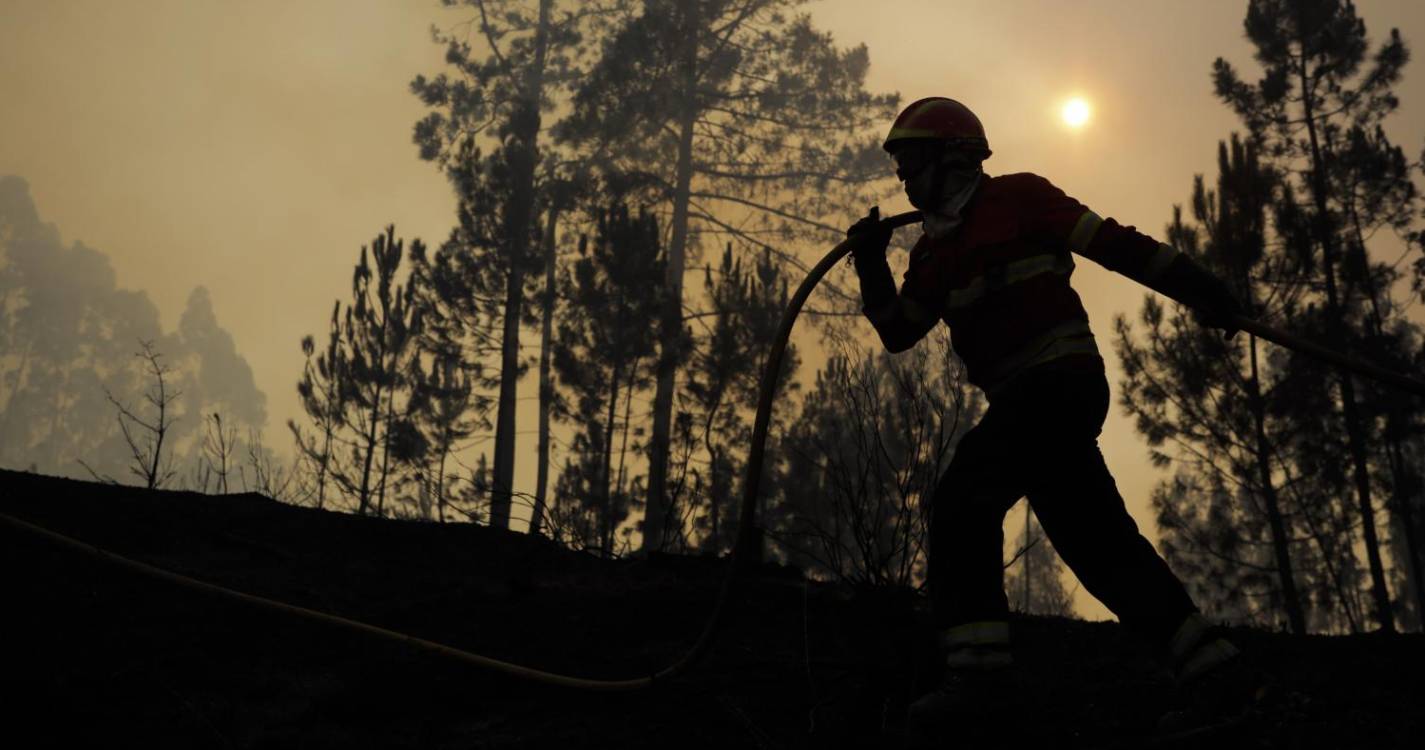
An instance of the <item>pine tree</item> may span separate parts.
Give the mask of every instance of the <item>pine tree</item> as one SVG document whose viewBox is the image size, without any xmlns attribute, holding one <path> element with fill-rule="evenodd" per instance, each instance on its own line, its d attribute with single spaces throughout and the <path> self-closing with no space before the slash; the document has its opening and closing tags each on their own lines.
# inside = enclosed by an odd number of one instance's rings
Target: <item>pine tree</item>
<svg viewBox="0 0 1425 750">
<path fill-rule="evenodd" d="M 554 320 L 557 314 L 559 250 L 559 234 L 561 218 L 588 188 L 587 175 L 577 172 L 573 178 L 547 178 L 545 224 L 543 239 L 544 284 L 542 289 L 539 322 L 541 333 L 538 384 L 537 463 L 536 489 L 528 533 L 541 535 L 547 504 L 547 495 L 552 439 L 550 427 L 557 396 L 554 386 L 553 365 Z"/>
<path fill-rule="evenodd" d="M 1329 163 L 1333 192 L 1342 196 L 1345 255 L 1342 265 L 1342 282 L 1348 297 L 1360 300 L 1361 333 L 1359 343 L 1362 356 L 1400 372 L 1417 372 L 1413 361 L 1421 350 L 1420 327 L 1406 317 L 1408 306 L 1393 293 L 1404 274 L 1395 269 L 1398 263 L 1373 262 L 1367 250 L 1368 239 L 1384 228 L 1397 236 L 1408 236 L 1415 221 L 1415 208 L 1420 204 L 1411 173 L 1412 166 L 1401 148 L 1391 143 L 1378 122 L 1372 132 L 1355 123 L 1344 135 L 1345 147 L 1331 149 L 1338 156 Z M 1392 556 L 1403 584 L 1396 588 L 1413 599 L 1415 613 L 1425 611 L 1425 582 L 1420 575 L 1421 553 L 1416 517 L 1423 502 L 1418 479 L 1405 458 L 1410 441 L 1425 432 L 1425 401 L 1407 398 L 1391 387 L 1369 381 L 1360 382 L 1363 419 L 1380 426 L 1383 455 L 1375 458 L 1386 465 L 1377 472 L 1383 476 L 1392 523 Z"/>
<path fill-rule="evenodd" d="M 513 490 L 517 385 L 524 368 L 519 355 L 519 339 L 527 280 L 538 268 L 540 258 L 530 250 L 538 245 L 540 233 L 535 213 L 543 192 L 535 177 L 542 157 L 543 116 L 563 89 L 576 78 L 585 38 L 590 22 L 609 10 L 603 2 L 567 3 L 562 14 L 554 0 L 442 0 L 446 6 L 467 5 L 479 14 L 471 23 L 483 36 L 485 56 L 474 57 L 469 42 L 431 30 L 436 41 L 447 45 L 446 62 L 456 67 L 462 76 L 453 82 L 443 72 L 432 81 L 418 75 L 410 86 L 426 105 L 444 110 L 430 113 L 416 125 L 414 138 L 422 158 L 440 163 L 465 201 L 477 189 L 493 196 L 491 216 L 498 227 L 467 248 L 503 282 L 498 288 L 500 337 L 499 376 L 490 524 L 502 528 L 508 528 Z M 491 143 L 490 134 L 496 136 L 486 158 L 476 144 Z M 497 184 L 493 192 L 479 182 L 484 178 Z"/>
<path fill-rule="evenodd" d="M 394 239 L 394 225 L 388 225 L 385 235 L 378 235 L 370 245 L 375 277 L 364 244 L 353 274 L 352 301 L 347 307 L 343 329 L 347 358 L 344 424 L 357 435 L 351 446 L 355 493 L 358 513 L 364 515 L 374 509 L 384 513 L 384 494 L 390 468 L 390 450 L 394 438 L 408 435 L 404 428 L 393 431 L 398 401 L 409 400 L 409 381 L 405 372 L 417 351 L 413 343 L 421 328 L 420 308 L 412 304 L 409 289 L 394 282 L 404 253 L 404 242 Z M 423 246 L 418 238 L 412 246 Z"/>
<path fill-rule="evenodd" d="M 328 342 L 325 351 L 317 355 L 314 362 L 315 342 L 311 335 L 303 337 L 301 346 L 306 358 L 302 379 L 296 386 L 303 409 L 314 424 L 315 435 L 305 435 L 294 419 L 286 422 L 293 435 L 299 456 L 316 472 L 315 505 L 319 510 L 325 506 L 328 480 L 333 475 L 345 476 L 337 446 L 345 412 L 345 399 L 348 393 L 344 383 L 346 363 L 341 325 L 341 303 L 337 300 L 333 306 Z"/>
<path fill-rule="evenodd" d="M 740 322 L 746 294 L 746 279 L 729 243 L 722 256 L 715 281 L 711 266 L 705 267 L 704 288 L 711 309 L 708 313 L 712 318 L 707 335 L 693 349 L 688 366 L 688 378 L 684 386 L 694 409 L 707 459 L 705 471 L 692 470 L 696 492 L 707 506 L 699 520 L 704 536 L 700 545 L 705 552 L 721 554 L 730 539 L 727 525 L 738 521 L 731 513 L 734 507 L 736 467 L 731 454 L 734 444 L 746 444 L 748 434 L 737 408 L 737 399 L 730 394 L 748 364 Z M 677 517 L 677 492 L 670 501 L 670 515 Z"/>
<path fill-rule="evenodd" d="M 459 443 L 481 429 L 488 429 L 488 422 L 476 416 L 481 411 L 472 407 L 477 399 L 471 377 L 457 358 L 443 357 L 435 360 L 428 376 L 419 378 L 416 382 L 413 397 L 414 422 L 426 446 L 428 461 L 421 468 L 420 504 L 422 518 L 428 518 L 433 503 L 436 520 L 446 522 L 446 507 L 451 502 L 447 474 L 447 462 L 451 454 L 459 449 Z"/>
<path fill-rule="evenodd" d="M 1302 192 L 1309 197 L 1303 240 L 1320 259 L 1316 267 L 1325 293 L 1320 303 L 1327 343 L 1343 350 L 1360 335 L 1356 291 L 1341 282 L 1347 256 L 1343 221 L 1351 197 L 1333 177 L 1333 166 L 1350 142 L 1350 132 L 1378 133 L 1378 124 L 1398 107 L 1395 87 L 1409 54 L 1396 29 L 1363 69 L 1369 46 L 1363 21 L 1348 0 L 1251 0 L 1244 26 L 1265 74 L 1256 85 L 1243 82 L 1234 68 L 1220 57 L 1213 65 L 1217 95 L 1235 110 L 1283 173 L 1302 174 Z M 1338 368 L 1334 375 L 1360 523 L 1368 564 L 1374 617 L 1384 631 L 1394 631 L 1394 620 L 1380 547 L 1373 497 L 1371 455 L 1378 431 L 1363 414 L 1357 385 L 1345 369 Z"/>
<path fill-rule="evenodd" d="M 1279 435 L 1295 429 L 1272 381 L 1281 375 L 1268 372 L 1256 337 L 1239 337 L 1235 343 L 1225 342 L 1184 307 L 1173 304 L 1171 311 L 1149 296 L 1142 314 L 1146 340 L 1137 343 L 1124 317 L 1117 320 L 1117 347 L 1125 374 L 1122 399 L 1155 450 L 1165 442 L 1176 444 L 1181 455 L 1179 476 L 1154 495 L 1169 554 L 1183 566 L 1211 572 L 1209 585 L 1245 585 L 1244 572 L 1230 567 L 1275 569 L 1275 577 L 1251 576 L 1268 602 L 1260 606 L 1270 620 L 1280 611 L 1296 633 L 1306 632 L 1306 621 L 1293 564 L 1292 536 L 1281 496 L 1283 481 L 1273 446 Z M 1230 145 L 1219 142 L 1216 190 L 1208 190 L 1201 176 L 1195 178 L 1191 204 L 1195 224 L 1185 224 L 1178 205 L 1166 234 L 1169 242 L 1227 280 L 1254 318 L 1272 323 L 1292 318 L 1304 283 L 1299 265 L 1292 256 L 1267 251 L 1269 207 L 1276 198 L 1277 175 L 1260 164 L 1252 143 L 1243 144 L 1234 134 Z M 1166 466 L 1168 454 L 1155 452 L 1156 463 Z M 1204 502 L 1211 512 L 1189 506 Z M 1239 551 L 1228 556 L 1223 546 Z"/>
<path fill-rule="evenodd" d="M 613 181 L 656 202 L 669 224 L 666 306 L 657 318 L 660 336 L 642 547 L 648 551 L 665 547 L 673 497 L 670 479 L 677 374 L 689 354 L 683 346 L 684 272 L 695 259 L 699 234 L 714 232 L 735 236 L 739 246 L 769 250 L 779 258 L 801 268 L 788 244 L 813 237 L 822 242 L 842 238 L 841 225 L 851 206 L 870 205 L 868 184 L 885 173 L 874 133 L 893 113 L 896 96 L 873 96 L 862 88 L 869 60 L 864 46 L 842 51 L 803 14 L 794 14 L 798 0 L 753 0 L 736 4 L 721 0 L 644 0 L 640 11 L 610 33 L 597 63 L 585 77 L 574 100 L 574 111 L 557 132 Z"/>
<path fill-rule="evenodd" d="M 617 204 L 599 215 L 595 241 L 581 244 L 580 257 L 564 275 L 563 285 L 567 308 L 554 341 L 553 364 L 573 403 L 561 409 L 561 416 L 575 424 L 576 430 L 559 484 L 552 520 L 584 547 L 597 549 L 607 556 L 615 553 L 615 533 L 631 508 L 623 471 L 627 440 L 619 451 L 619 472 L 616 476 L 613 465 L 619 407 L 624 408 L 623 428 L 629 430 L 632 393 L 647 387 L 654 342 L 649 325 L 662 301 L 662 290 L 649 280 L 661 278 L 663 261 L 656 218 L 646 212 L 632 217 L 626 208 Z"/>
<path fill-rule="evenodd" d="M 750 416 L 756 408 L 762 370 L 789 297 L 787 279 L 769 251 L 764 250 L 751 268 L 744 269 L 729 242 L 716 269 L 705 265 L 703 289 L 709 310 L 688 317 L 706 329 L 704 336 L 691 347 L 683 400 L 691 406 L 701 449 L 706 455 L 705 471 L 691 470 L 695 492 L 689 514 L 695 514 L 694 523 L 701 536 L 698 545 L 704 552 L 716 554 L 726 551 L 733 539 L 741 505 L 736 480 L 742 477 L 746 446 L 751 440 Z M 788 398 L 794 397 L 799 385 L 792 381 L 800 360 L 795 346 L 787 346 L 777 393 Z M 669 497 L 674 516 L 680 519 L 679 504 L 684 479 L 680 477 Z M 773 431 L 789 419 L 789 409 L 773 412 Z M 681 527 L 671 532 L 682 535 Z"/>
</svg>

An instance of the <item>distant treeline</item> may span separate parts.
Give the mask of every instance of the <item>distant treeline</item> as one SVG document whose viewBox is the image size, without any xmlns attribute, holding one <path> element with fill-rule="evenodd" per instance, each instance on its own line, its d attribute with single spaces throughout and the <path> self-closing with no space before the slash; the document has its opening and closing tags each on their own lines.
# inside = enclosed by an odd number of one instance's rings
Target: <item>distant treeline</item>
<svg viewBox="0 0 1425 750">
<path fill-rule="evenodd" d="M 208 290 L 195 287 L 174 331 L 162 332 L 158 311 L 145 292 L 119 289 L 107 255 L 78 241 L 63 247 L 59 228 L 40 219 L 26 181 L 18 176 L 0 176 L 0 466 L 82 478 L 122 479 L 148 485 L 134 451 L 144 451 L 150 433 L 134 419 L 151 424 L 149 397 L 156 396 L 153 365 L 165 371 L 167 408 L 164 446 L 152 468 L 165 484 L 216 489 L 223 484 L 219 473 L 231 469 L 228 485 L 234 490 L 258 488 L 253 466 L 270 469 L 275 456 L 261 445 L 260 432 L 266 420 L 266 399 L 254 382 L 252 371 L 216 318 Z M 220 440 L 224 446 L 216 472 L 205 451 L 205 443 Z"/>
</svg>

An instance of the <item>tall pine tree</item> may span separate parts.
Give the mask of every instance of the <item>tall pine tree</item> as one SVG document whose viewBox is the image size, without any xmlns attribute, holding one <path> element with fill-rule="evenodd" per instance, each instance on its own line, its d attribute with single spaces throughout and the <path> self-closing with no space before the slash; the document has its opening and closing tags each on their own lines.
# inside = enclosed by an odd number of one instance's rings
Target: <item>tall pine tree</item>
<svg viewBox="0 0 1425 750">
<path fill-rule="evenodd" d="M 632 395 L 648 386 L 655 341 L 650 324 L 662 302 L 662 256 L 658 223 L 651 213 L 632 215 L 619 203 L 600 214 L 593 243 L 581 243 L 580 256 L 565 274 L 563 284 L 566 310 L 554 342 L 553 365 L 572 402 L 560 409 L 564 418 L 574 423 L 576 433 L 562 474 L 551 520 L 583 547 L 597 549 L 607 556 L 616 553 L 616 532 L 633 505 L 627 488 L 635 483 L 625 472 L 626 438 L 629 428 Z M 625 438 L 619 441 L 619 409 Z"/>
<path fill-rule="evenodd" d="M 726 551 L 733 540 L 740 509 L 740 496 L 737 480 L 744 475 L 745 449 L 751 439 L 750 417 L 756 408 L 762 370 L 788 298 L 788 281 L 769 251 L 763 251 L 747 269 L 728 243 L 716 268 L 705 266 L 703 287 L 708 311 L 690 316 L 692 325 L 706 330 L 691 348 L 683 387 L 701 453 L 706 454 L 702 469 L 686 469 L 692 480 L 680 476 L 670 496 L 670 506 L 680 523 L 668 532 L 682 536 L 681 518 L 691 517 L 699 538 L 697 546 L 705 552 L 716 554 Z M 778 392 L 787 398 L 793 396 L 798 386 L 792 379 L 800 362 L 796 347 L 790 344 L 784 353 Z M 774 411 L 771 432 L 790 419 L 790 409 Z M 679 509 L 683 496 L 688 496 L 688 509 Z M 691 493 L 682 490 L 691 483 Z"/>
<path fill-rule="evenodd" d="M 1334 348 L 1348 350 L 1360 336 L 1359 291 L 1342 282 L 1349 253 L 1345 223 L 1351 196 L 1333 176 L 1333 166 L 1342 156 L 1351 132 L 1378 133 L 1377 126 L 1399 106 L 1394 90 L 1409 55 L 1396 29 L 1370 58 L 1365 26 L 1349 0 L 1251 0 L 1244 25 L 1264 74 L 1258 84 L 1245 83 L 1232 65 L 1220 58 L 1213 65 L 1217 95 L 1238 113 L 1264 151 L 1285 174 L 1300 175 L 1299 193 L 1308 198 L 1298 244 L 1310 247 L 1323 292 L 1318 301 L 1323 333 Z M 1346 450 L 1368 564 L 1373 615 L 1380 628 L 1392 632 L 1395 628 L 1378 531 L 1371 464 L 1379 429 L 1362 410 L 1358 385 L 1347 371 L 1338 367 L 1332 377 L 1339 402 L 1337 407 L 1346 435 Z"/>
<path fill-rule="evenodd" d="M 351 445 L 352 485 L 359 514 L 384 511 L 385 491 L 391 468 L 391 447 L 395 439 L 407 437 L 405 429 L 392 430 L 397 412 L 404 414 L 410 392 L 409 365 L 418 352 L 413 343 L 421 328 L 419 308 L 412 304 L 409 289 L 395 281 L 404 253 L 404 242 L 395 239 L 394 225 L 389 225 L 384 235 L 378 235 L 371 244 L 371 265 L 365 245 L 353 273 L 352 301 L 347 307 L 343 328 L 347 358 L 344 424 L 356 434 Z M 418 238 L 412 245 L 423 245 Z"/>
<path fill-rule="evenodd" d="M 1293 536 L 1281 498 L 1283 479 L 1274 445 L 1295 427 L 1273 381 L 1281 376 L 1268 370 L 1260 342 L 1249 334 L 1227 343 L 1180 305 L 1165 306 L 1149 296 L 1142 312 L 1146 340 L 1136 342 L 1125 319 L 1116 321 L 1118 351 L 1124 372 L 1122 400 L 1154 448 L 1171 441 L 1180 451 L 1179 478 L 1155 495 L 1168 554 L 1185 567 L 1200 568 L 1211 586 L 1231 585 L 1237 594 L 1247 582 L 1266 590 L 1252 592 L 1264 599 L 1253 613 L 1269 621 L 1282 614 L 1295 633 L 1306 632 L 1306 620 L 1293 566 Z M 1185 223 L 1177 206 L 1166 239 L 1228 281 L 1252 317 L 1276 324 L 1293 318 L 1305 283 L 1298 260 L 1281 252 L 1267 253 L 1269 207 L 1276 198 L 1277 175 L 1260 164 L 1254 147 L 1233 136 L 1231 144 L 1219 143 L 1216 190 L 1208 189 L 1200 175 L 1195 180 L 1191 203 L 1194 223 Z M 1274 569 L 1274 576 L 1246 576 L 1246 569 Z M 1157 463 L 1166 464 L 1169 456 L 1159 451 Z"/>
<path fill-rule="evenodd" d="M 605 174 L 642 193 L 657 206 L 671 230 L 667 246 L 667 288 L 671 291 L 657 319 L 660 331 L 643 541 L 645 551 L 664 548 L 672 501 L 670 478 L 677 376 L 689 355 L 684 342 L 684 275 L 704 233 L 735 237 L 739 248 L 761 248 L 799 267 L 792 243 L 814 237 L 820 244 L 842 238 L 841 224 L 852 208 L 871 204 L 869 183 L 884 175 L 884 155 L 877 149 L 876 132 L 894 113 L 896 96 L 874 96 L 863 89 L 869 59 L 864 46 L 842 50 L 798 12 L 799 0 L 644 0 L 641 9 L 610 33 L 598 61 L 580 85 L 571 117 L 560 125 L 558 135 L 575 146 Z"/>
<path fill-rule="evenodd" d="M 341 462 L 341 454 L 338 450 L 348 392 L 346 385 L 346 361 L 341 324 L 341 302 L 334 302 L 327 346 L 314 360 L 315 340 L 310 334 L 302 339 L 301 346 L 306 358 L 302 377 L 297 386 L 301 405 L 313 424 L 313 434 L 305 434 L 295 420 L 289 419 L 286 423 L 293 435 L 299 457 L 315 475 L 315 507 L 321 509 L 325 506 L 328 484 L 334 477 L 345 477 L 347 473 Z"/>
<path fill-rule="evenodd" d="M 540 264 L 537 212 L 543 187 L 535 180 L 543 153 L 544 113 L 553 107 L 563 89 L 577 78 L 583 45 L 592 20 L 600 18 L 619 2 L 556 2 L 552 0 L 442 0 L 447 7 L 465 5 L 475 14 L 470 27 L 479 30 L 482 43 L 478 51 L 465 40 L 433 30 L 435 40 L 447 46 L 446 61 L 460 72 L 454 80 L 443 73 L 432 80 L 418 75 L 410 86 L 426 105 L 439 109 L 416 124 L 414 136 L 422 158 L 435 161 L 449 174 L 463 201 L 475 201 L 472 192 L 482 192 L 491 206 L 496 231 L 477 234 L 460 251 L 479 258 L 479 264 L 502 283 L 474 285 L 498 293 L 499 350 L 498 393 L 492 473 L 490 524 L 508 528 L 513 494 L 517 384 L 524 370 L 519 342 L 527 283 Z"/>
</svg>

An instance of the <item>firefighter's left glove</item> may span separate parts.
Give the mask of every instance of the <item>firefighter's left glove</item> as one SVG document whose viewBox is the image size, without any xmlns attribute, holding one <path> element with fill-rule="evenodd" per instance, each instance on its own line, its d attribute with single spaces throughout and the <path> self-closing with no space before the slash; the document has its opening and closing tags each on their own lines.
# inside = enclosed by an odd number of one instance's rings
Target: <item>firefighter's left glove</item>
<svg viewBox="0 0 1425 750">
<path fill-rule="evenodd" d="M 1178 298 L 1193 308 L 1200 323 L 1207 326 L 1223 329 L 1225 338 L 1231 338 L 1240 330 L 1235 319 L 1244 314 L 1244 310 L 1229 286 L 1222 280 L 1185 255 L 1179 255 L 1168 269 L 1168 274 L 1175 277 L 1181 293 Z"/>
<path fill-rule="evenodd" d="M 847 231 L 847 237 L 855 243 L 851 253 L 854 259 L 859 262 L 872 259 L 884 259 L 893 231 L 890 227 L 882 223 L 879 214 L 879 207 L 876 206 L 864 217 L 852 225 Z"/>
</svg>

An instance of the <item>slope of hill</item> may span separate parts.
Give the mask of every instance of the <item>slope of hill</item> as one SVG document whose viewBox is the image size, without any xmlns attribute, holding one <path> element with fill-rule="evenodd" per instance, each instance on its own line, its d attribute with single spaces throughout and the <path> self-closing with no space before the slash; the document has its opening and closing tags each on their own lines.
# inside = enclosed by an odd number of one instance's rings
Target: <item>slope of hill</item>
<svg viewBox="0 0 1425 750">
<path fill-rule="evenodd" d="M 9 523 L 0 523 L 0 583 L 6 595 L 0 633 L 6 735 L 33 738 L 10 747 L 50 746 L 437 748 L 895 747 L 906 702 L 934 682 L 928 627 L 916 598 L 908 592 L 858 590 L 804 581 L 798 571 L 769 565 L 753 572 L 720 642 L 692 674 L 639 693 L 589 693 L 525 683 L 365 635 L 147 578 L 55 544 Z M 697 636 L 712 606 L 726 561 L 672 557 L 609 561 L 565 549 L 546 540 L 484 527 L 382 520 L 287 506 L 254 494 L 217 496 L 151 491 L 0 470 L 0 512 L 151 565 L 230 588 L 369 623 L 516 663 L 587 677 L 626 678 L 649 674 L 678 658 Z M 1239 629 L 1235 635 L 1292 693 L 1268 718 L 1232 732 L 1173 739 L 1152 737 L 1151 723 L 1172 692 L 1148 649 L 1114 624 L 1027 617 L 1015 620 L 1016 653 L 1026 682 L 1023 700 L 986 719 L 985 737 L 1059 747 L 1408 747 L 1425 728 L 1425 638 L 1418 636 L 1297 637 Z"/>
</svg>

